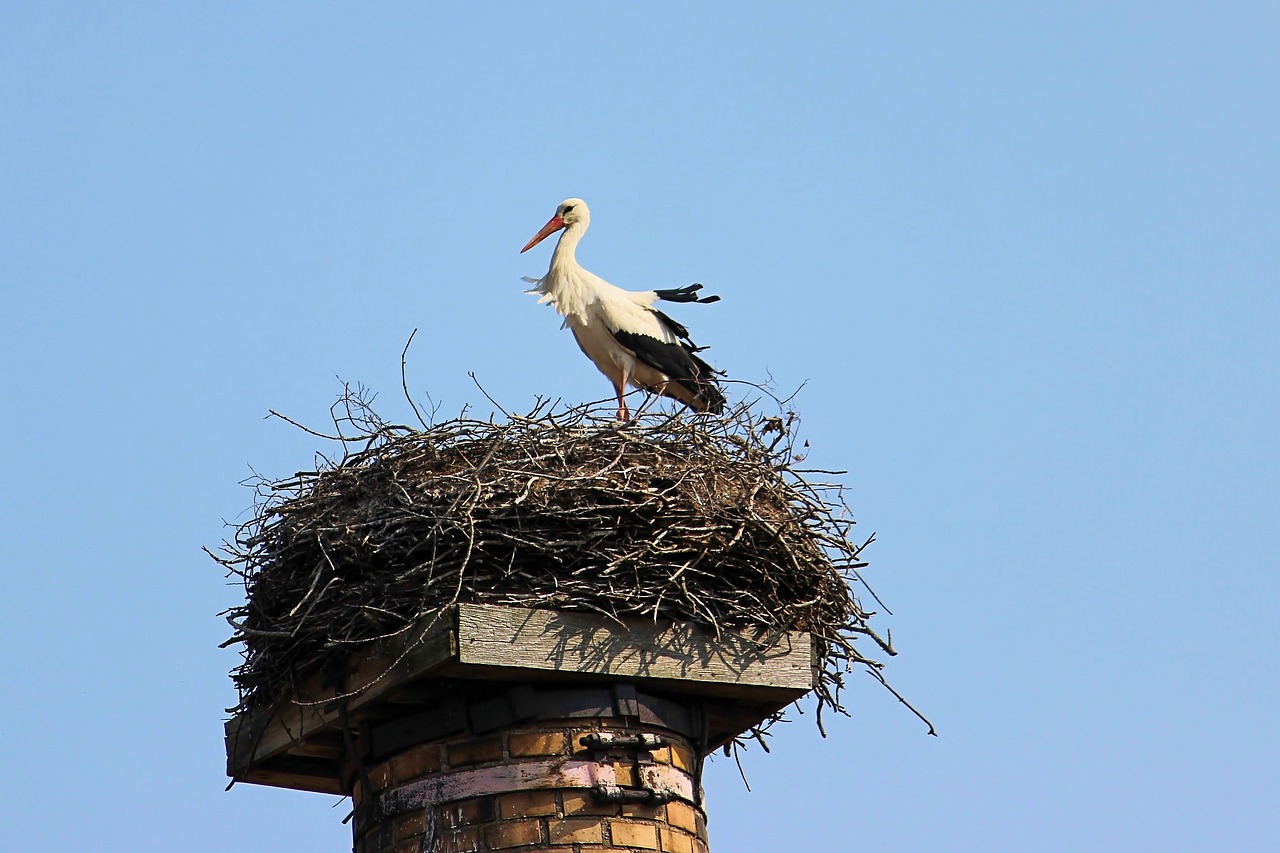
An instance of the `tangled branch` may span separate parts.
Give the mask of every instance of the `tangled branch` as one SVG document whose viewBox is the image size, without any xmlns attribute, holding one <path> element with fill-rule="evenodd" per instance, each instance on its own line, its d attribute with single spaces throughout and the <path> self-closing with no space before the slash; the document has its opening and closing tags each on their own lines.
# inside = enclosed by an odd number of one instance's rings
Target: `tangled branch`
<svg viewBox="0 0 1280 853">
<path fill-rule="evenodd" d="M 733 629 L 798 630 L 813 634 L 820 650 L 818 709 L 844 712 L 840 696 L 847 671 L 864 667 L 885 684 L 877 656 L 894 655 L 892 644 L 873 629 L 855 587 L 870 593 L 859 573 L 870 537 L 858 543 L 840 484 L 814 480 L 795 444 L 795 414 L 767 392 L 719 417 L 647 412 L 621 426 L 589 406 L 564 409 L 543 400 L 526 415 L 509 414 L 502 421 L 459 418 L 415 428 L 383 422 L 364 388 L 348 388 L 333 410 L 335 437 L 342 451 L 337 458 L 318 457 L 316 469 L 278 480 L 256 479 L 256 510 L 214 558 L 242 580 L 247 600 L 226 612 L 244 660 L 232 675 L 240 693 L 237 711 L 296 696 L 297 686 L 367 643 L 408 630 L 418 619 L 460 602 L 587 611 L 614 617 L 635 616 L 693 622 L 715 632 Z M 771 401 L 777 413 L 758 414 Z"/>
</svg>

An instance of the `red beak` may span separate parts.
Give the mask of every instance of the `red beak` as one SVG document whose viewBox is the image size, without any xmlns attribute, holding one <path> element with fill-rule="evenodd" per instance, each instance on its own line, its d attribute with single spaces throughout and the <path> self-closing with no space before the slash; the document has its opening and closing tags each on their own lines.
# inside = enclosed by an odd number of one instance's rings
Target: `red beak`
<svg viewBox="0 0 1280 853">
<path fill-rule="evenodd" d="M 529 250 L 551 234 L 566 227 L 565 221 L 558 215 L 551 218 L 520 252 L 523 253 Z"/>
</svg>

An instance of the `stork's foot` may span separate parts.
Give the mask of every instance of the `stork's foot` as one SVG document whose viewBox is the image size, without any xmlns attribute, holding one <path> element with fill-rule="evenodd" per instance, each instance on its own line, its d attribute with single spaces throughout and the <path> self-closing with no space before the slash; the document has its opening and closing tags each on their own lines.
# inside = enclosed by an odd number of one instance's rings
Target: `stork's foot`
<svg viewBox="0 0 1280 853">
<path fill-rule="evenodd" d="M 619 407 L 617 411 L 617 420 L 624 423 L 630 421 L 630 414 L 625 399 L 628 377 L 626 372 L 624 371 L 621 377 L 621 381 L 615 383 L 615 390 Z"/>
</svg>

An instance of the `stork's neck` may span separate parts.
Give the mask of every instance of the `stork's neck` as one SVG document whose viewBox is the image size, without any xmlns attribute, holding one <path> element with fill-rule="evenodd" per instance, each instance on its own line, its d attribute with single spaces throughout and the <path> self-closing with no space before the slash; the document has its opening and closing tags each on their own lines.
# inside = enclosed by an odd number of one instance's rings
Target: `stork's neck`
<svg viewBox="0 0 1280 853">
<path fill-rule="evenodd" d="M 551 269 L 564 268 L 570 268 L 579 266 L 575 254 L 576 248 L 587 228 L 587 223 L 576 222 L 565 228 L 558 241 L 551 259 Z"/>
<path fill-rule="evenodd" d="M 538 290 L 544 294 L 542 301 L 550 302 L 559 314 L 567 318 L 572 316 L 585 325 L 590 321 L 587 312 L 588 306 L 596 301 L 597 296 L 592 285 L 593 276 L 581 267 L 575 256 L 575 250 L 587 227 L 586 222 L 575 222 L 562 232 L 552 256 L 548 273 L 539 281 Z"/>
</svg>

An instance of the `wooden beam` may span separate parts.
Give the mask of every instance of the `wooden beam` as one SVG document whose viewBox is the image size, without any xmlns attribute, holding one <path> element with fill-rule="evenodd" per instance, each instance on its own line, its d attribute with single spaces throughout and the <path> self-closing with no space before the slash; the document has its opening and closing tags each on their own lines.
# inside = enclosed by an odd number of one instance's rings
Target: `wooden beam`
<svg viewBox="0 0 1280 853">
<path fill-rule="evenodd" d="M 719 636 L 687 623 L 667 623 L 638 619 L 619 622 L 594 614 L 485 605 L 462 604 L 457 607 L 458 663 L 465 667 L 513 669 L 593 675 L 694 686 L 695 692 L 706 695 L 727 694 L 719 687 L 768 688 L 806 692 L 813 688 L 814 652 L 809 634 L 798 632 L 767 633 L 723 632 Z"/>
<path fill-rule="evenodd" d="M 339 795 L 346 795 L 340 782 L 337 764 L 306 761 L 285 756 L 247 770 L 237 781 L 289 789 Z"/>
<path fill-rule="evenodd" d="M 464 604 L 424 618 L 410 630 L 372 647 L 353 650 L 349 670 L 336 687 L 313 679 L 300 694 L 311 701 L 287 701 L 238 715 L 226 723 L 227 772 L 230 777 L 246 782 L 337 793 L 335 750 L 340 754 L 339 710 L 333 699 L 342 694 L 352 725 L 367 717 L 393 718 L 414 713 L 414 700 L 440 695 L 444 677 L 494 682 L 560 684 L 627 681 L 672 695 L 731 701 L 713 712 L 713 727 L 721 743 L 810 691 L 815 683 L 817 657 L 811 636 L 800 632 L 710 632 L 689 624 L 630 619 L 621 622 L 597 614 L 500 606 Z"/>
<path fill-rule="evenodd" d="M 455 656 L 454 620 L 446 614 L 405 633 L 391 642 L 381 643 L 380 647 L 352 659 L 357 662 L 342 681 L 341 690 L 327 689 L 316 679 L 309 683 L 303 695 L 316 698 L 305 704 L 289 701 L 238 715 L 227 722 L 225 728 L 229 777 L 240 778 L 254 764 L 281 754 L 317 732 L 336 729 L 340 715 L 337 708 L 329 704 L 336 695 L 352 693 L 346 700 L 348 713 L 353 714 L 370 705 L 387 693 L 447 662 Z"/>
</svg>

